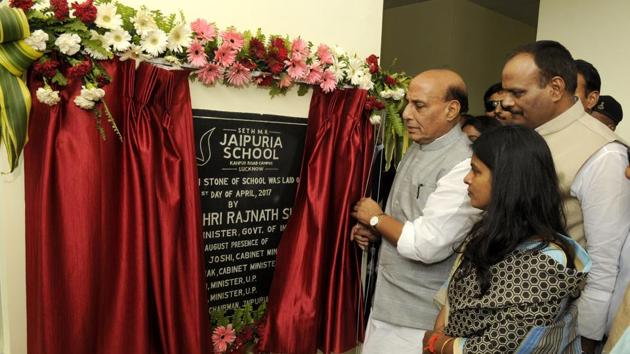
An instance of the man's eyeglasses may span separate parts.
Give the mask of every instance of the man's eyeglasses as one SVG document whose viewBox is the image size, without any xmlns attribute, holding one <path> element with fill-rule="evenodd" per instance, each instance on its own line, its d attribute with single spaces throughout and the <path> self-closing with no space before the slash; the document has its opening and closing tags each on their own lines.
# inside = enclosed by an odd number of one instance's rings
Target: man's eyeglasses
<svg viewBox="0 0 630 354">
<path fill-rule="evenodd" d="M 502 105 L 501 100 L 489 100 L 485 102 L 485 110 L 486 112 L 490 112 L 495 111 L 496 108 L 501 106 L 501 108 L 503 108 Z"/>
</svg>

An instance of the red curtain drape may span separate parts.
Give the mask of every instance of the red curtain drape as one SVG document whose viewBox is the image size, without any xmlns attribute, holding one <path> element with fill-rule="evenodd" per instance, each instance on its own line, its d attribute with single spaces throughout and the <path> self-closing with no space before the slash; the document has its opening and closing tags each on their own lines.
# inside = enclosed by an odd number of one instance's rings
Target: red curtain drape
<svg viewBox="0 0 630 354">
<path fill-rule="evenodd" d="M 268 311 L 260 344 L 262 350 L 279 353 L 314 353 L 319 349 L 326 353 L 332 352 L 339 353 L 352 349 L 363 336 L 363 320 L 361 312 L 360 261 L 360 250 L 350 242 L 349 233 L 354 221 L 350 217 L 351 205 L 362 197 L 369 171 L 372 152 L 372 127 L 363 112 L 367 91 L 355 89 L 340 90 L 327 94 L 316 88 L 311 101 L 301 174 L 293 213 L 284 232 L 278 248 L 275 271 L 268 302 Z"/>
<path fill-rule="evenodd" d="M 106 121 L 102 122 L 109 138 L 103 142 L 96 131 L 94 115 L 75 106 L 73 99 L 81 90 L 78 82 L 62 93 L 62 102 L 51 109 L 34 99 L 29 126 L 29 142 L 25 149 L 27 305 L 27 337 L 29 353 L 83 354 L 88 353 L 205 353 L 209 347 L 207 343 L 208 324 L 207 303 L 203 282 L 203 263 L 200 234 L 199 195 L 196 190 L 197 183 L 190 99 L 186 72 L 164 70 L 143 62 L 136 73 L 134 61 L 104 63 L 113 80 L 106 88 L 106 101 L 123 134 L 124 142 L 119 142 Z M 37 84 L 32 79 L 29 86 L 34 94 Z"/>
</svg>

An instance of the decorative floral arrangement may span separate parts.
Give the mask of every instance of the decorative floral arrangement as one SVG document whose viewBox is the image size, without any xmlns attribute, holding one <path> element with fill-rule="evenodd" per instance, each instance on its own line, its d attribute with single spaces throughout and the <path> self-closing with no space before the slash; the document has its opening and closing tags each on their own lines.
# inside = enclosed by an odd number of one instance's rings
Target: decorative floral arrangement
<svg viewBox="0 0 630 354">
<path fill-rule="evenodd" d="M 262 303 L 255 310 L 251 304 L 247 304 L 242 308 L 231 310 L 232 314 L 227 316 L 226 311 L 218 310 L 212 311 L 211 316 L 211 324 L 213 328 L 211 338 L 213 353 L 228 353 L 232 354 L 237 353 L 258 353 L 258 342 L 260 337 L 261 327 L 261 321 L 266 311 L 266 303 Z"/>
<path fill-rule="evenodd" d="M 86 0 L 82 2 L 70 2 L 66 0 L 10 0 L 10 5 L 25 11 L 32 32 L 26 43 L 44 54 L 33 66 L 33 70 L 43 84 L 37 91 L 37 99 L 44 104 L 55 105 L 60 101 L 59 91 L 76 79 L 82 82 L 81 94 L 74 98 L 74 103 L 81 108 L 94 112 L 98 129 L 103 139 L 105 135 L 100 118 L 106 117 L 118 137 L 122 138 L 104 100 L 103 88 L 112 80 L 99 62 L 117 56 L 121 60 L 135 59 L 136 63 L 145 60 L 167 65 L 187 67 L 192 70 L 191 78 L 207 86 L 219 84 L 236 87 L 252 85 L 268 89 L 271 96 L 286 93 L 292 86 L 298 86 L 298 95 L 304 95 L 311 86 L 318 86 L 327 93 L 339 88 L 356 87 L 368 90 L 370 95 L 366 109 L 370 112 L 370 123 L 379 124 L 384 120 L 384 132 L 382 136 L 388 169 L 392 161 L 397 162 L 406 149 L 408 142 L 400 113 L 404 107 L 404 94 L 409 78 L 404 74 L 390 74 L 381 70 L 376 56 L 372 55 L 365 59 L 349 54 L 343 48 L 322 44 L 316 45 L 301 38 L 274 35 L 266 36 L 259 29 L 255 34 L 249 31 L 241 32 L 232 27 L 221 30 L 213 23 L 200 18 L 187 25 L 182 13 L 166 15 L 157 10 L 150 10 L 143 6 L 137 9 L 109 0 Z"/>
</svg>

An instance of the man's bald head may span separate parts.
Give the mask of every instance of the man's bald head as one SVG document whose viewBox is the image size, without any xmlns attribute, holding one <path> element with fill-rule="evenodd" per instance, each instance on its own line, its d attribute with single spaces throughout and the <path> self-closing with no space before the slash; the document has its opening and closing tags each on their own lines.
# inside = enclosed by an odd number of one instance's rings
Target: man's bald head
<svg viewBox="0 0 630 354">
<path fill-rule="evenodd" d="M 447 133 L 458 123 L 460 114 L 468 110 L 468 102 L 466 88 L 462 78 L 455 72 L 445 69 L 436 69 L 423 72 L 413 78 L 409 84 L 407 95 L 408 103 L 403 113 L 403 118 L 410 138 L 418 144 L 428 144 Z"/>
<path fill-rule="evenodd" d="M 449 69 L 432 69 L 423 72 L 415 76 L 412 80 L 425 81 L 430 82 L 437 90 L 441 91 L 445 101 L 449 101 L 454 100 L 460 103 L 460 114 L 466 113 L 468 110 L 468 103 L 467 88 L 463 79 L 459 74 Z"/>
</svg>

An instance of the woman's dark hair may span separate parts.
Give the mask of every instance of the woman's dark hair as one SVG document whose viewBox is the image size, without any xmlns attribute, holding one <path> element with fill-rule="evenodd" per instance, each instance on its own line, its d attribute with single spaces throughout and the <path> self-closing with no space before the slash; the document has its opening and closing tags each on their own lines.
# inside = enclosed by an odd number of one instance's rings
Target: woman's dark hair
<svg viewBox="0 0 630 354">
<path fill-rule="evenodd" d="M 565 219 L 557 176 L 550 150 L 541 136 L 532 129 L 516 125 L 495 128 L 482 134 L 472 145 L 473 154 L 487 166 L 492 172 L 491 200 L 481 220 L 473 226 L 466 239 L 461 269 L 475 269 L 482 295 L 489 289 L 491 277 L 490 267 L 503 259 L 525 241 L 532 238 L 543 242 L 536 250 L 544 248 L 550 243 L 554 243 L 561 247 L 567 256 L 567 266 L 574 269 L 574 252 L 569 242 L 560 235 L 566 235 Z"/>
<path fill-rule="evenodd" d="M 498 120 L 494 118 L 490 118 L 486 116 L 478 116 L 474 117 L 465 117 L 461 125 L 462 130 L 465 126 L 471 125 L 481 134 L 493 128 L 501 126 Z"/>
</svg>

